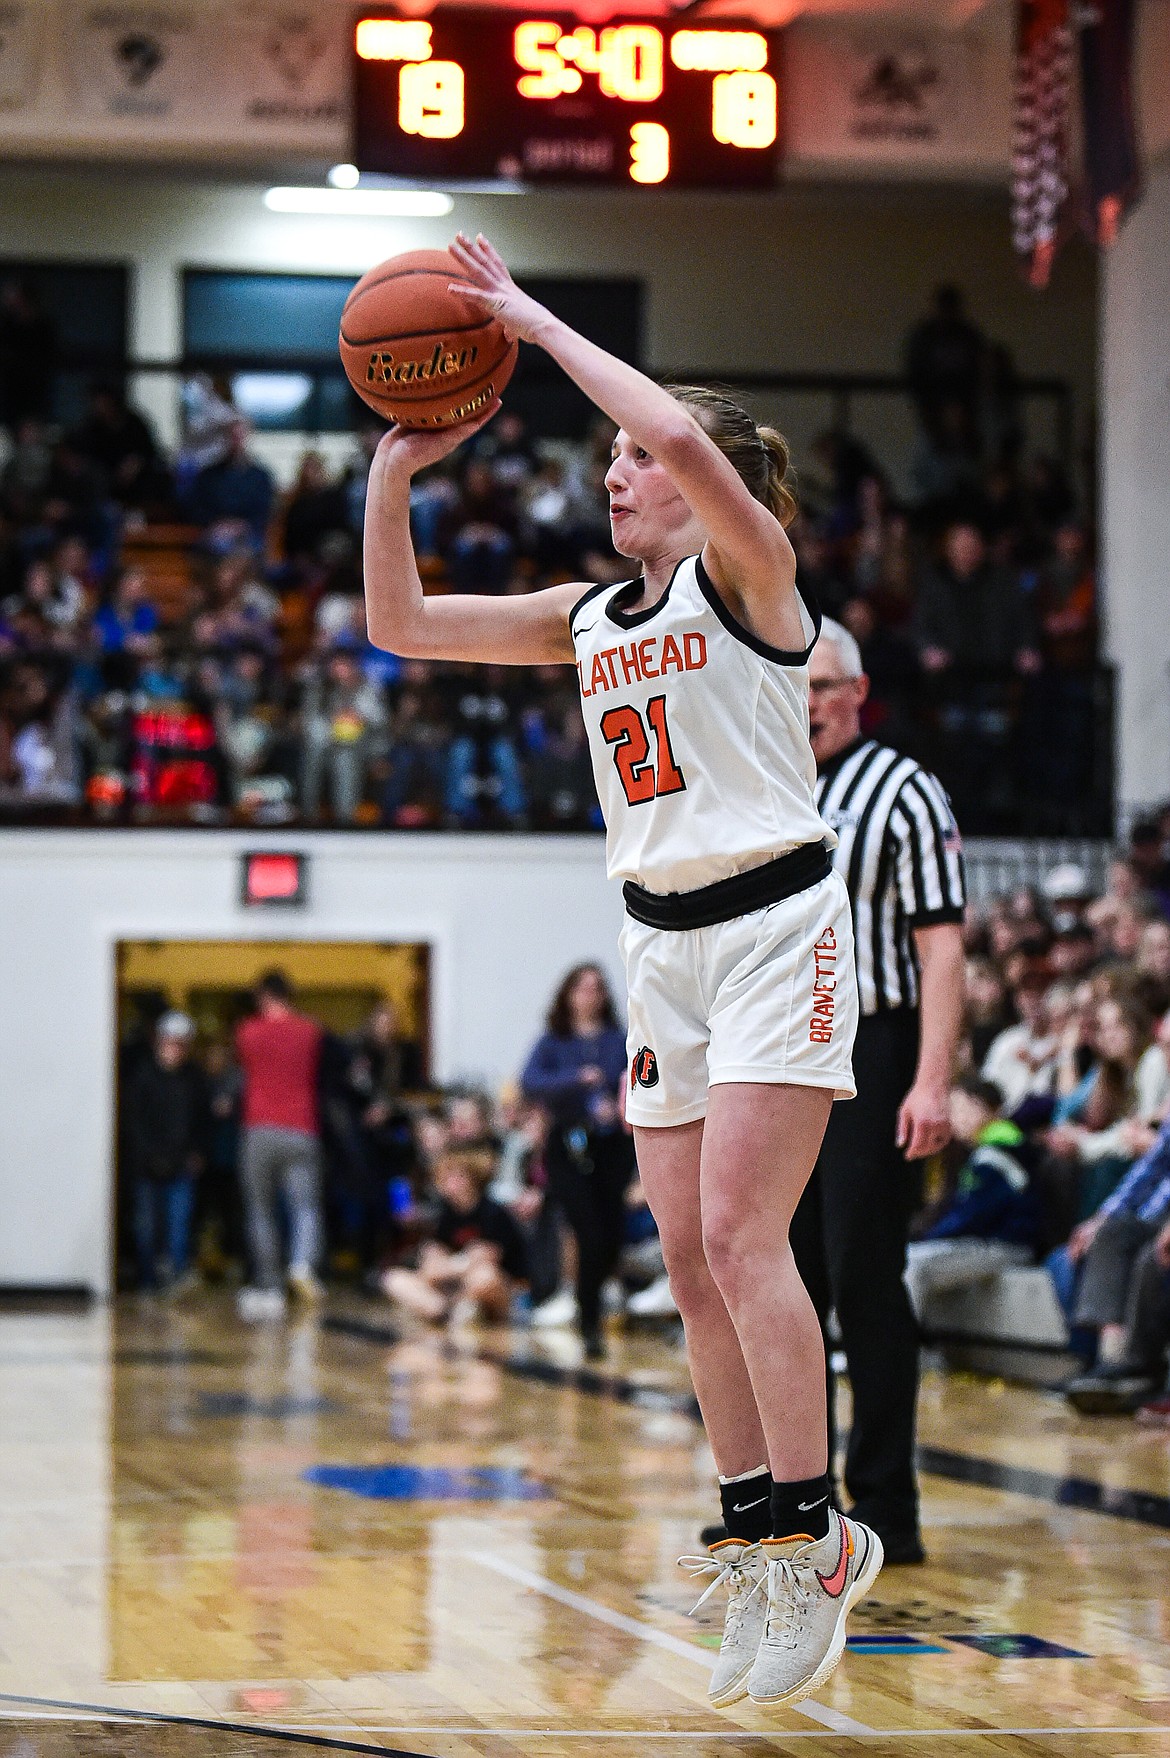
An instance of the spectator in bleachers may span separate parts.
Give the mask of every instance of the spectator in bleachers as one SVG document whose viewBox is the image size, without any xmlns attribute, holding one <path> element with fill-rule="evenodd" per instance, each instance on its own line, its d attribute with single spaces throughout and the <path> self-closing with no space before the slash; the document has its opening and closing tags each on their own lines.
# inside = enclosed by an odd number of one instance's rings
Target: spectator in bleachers
<svg viewBox="0 0 1170 1758">
<path fill-rule="evenodd" d="M 851 584 L 843 567 L 839 566 L 832 543 L 816 523 L 801 517 L 793 534 L 793 538 L 802 590 L 811 593 L 825 615 L 839 618 L 843 606 L 852 595 Z"/>
<path fill-rule="evenodd" d="M 980 396 L 986 380 L 987 339 L 967 315 L 963 293 L 958 287 L 948 284 L 935 288 L 930 311 L 911 330 L 905 342 L 904 367 L 921 425 L 927 433 L 937 432 L 946 408 L 958 406 L 973 428 L 977 424 Z"/>
<path fill-rule="evenodd" d="M 1167 1394 L 1167 1352 L 1170 1347 L 1170 1220 L 1138 1254 L 1130 1275 L 1123 1322 L 1123 1338 L 1118 1357 L 1070 1380 L 1064 1390 L 1072 1406 L 1085 1415 L 1122 1414 L 1136 1409 L 1153 1424 L 1170 1427 L 1170 1398 Z"/>
<path fill-rule="evenodd" d="M 288 803 L 293 792 L 290 780 L 281 773 L 281 714 L 270 657 L 262 646 L 243 643 L 227 656 L 218 673 L 214 711 L 217 740 L 226 771 L 230 800 L 239 806 Z"/>
<path fill-rule="evenodd" d="M 39 807 L 68 804 L 80 799 L 76 700 L 60 665 L 30 658 L 11 665 L 6 680 L 0 684 L 0 805 Z"/>
<path fill-rule="evenodd" d="M 528 781 L 533 826 L 538 829 L 581 826 L 593 822 L 600 825 L 600 815 L 595 796 L 587 737 L 578 704 L 572 700 L 554 712 L 538 752 L 529 756 Z"/>
<path fill-rule="evenodd" d="M 199 470 L 187 494 L 184 509 L 191 521 L 202 529 L 205 541 L 214 544 L 246 543 L 261 554 L 265 547 L 275 499 L 275 485 L 271 472 L 250 454 L 248 423 L 237 416 L 228 431 L 226 449 L 222 457 Z"/>
<path fill-rule="evenodd" d="M 447 822 L 454 827 L 468 828 L 483 822 L 520 826 L 527 822 L 527 795 L 520 760 L 519 710 L 514 679 L 503 666 L 453 666 L 447 669 L 452 682 L 448 714 L 453 734 L 448 748 L 445 784 L 445 809 Z"/>
<path fill-rule="evenodd" d="M 996 1080 L 994 1072 L 989 1072 L 987 1060 L 992 1046 L 1000 1040 L 1002 1034 L 1013 1029 L 1006 984 L 996 964 L 987 956 L 968 957 L 966 968 L 965 989 L 966 998 L 964 1034 L 972 1068 L 983 1071 L 987 1079 Z M 996 1083 L 1006 1095 L 1006 1081 Z M 1026 1071 L 1030 1082 L 1032 1071 L 1030 1065 Z"/>
<path fill-rule="evenodd" d="M 155 1029 L 152 1054 L 139 1065 L 126 1090 L 123 1109 L 124 1137 L 129 1158 L 139 1289 L 182 1291 L 189 1278 L 196 1180 L 207 1164 L 210 1118 L 205 1078 L 192 1057 L 196 1028 L 186 1013 L 164 1012 Z"/>
<path fill-rule="evenodd" d="M 1057 1072 L 1052 1124 L 1045 1137 L 1048 1151 L 1066 1160 L 1076 1175 L 1082 1195 L 1078 1212 L 1093 1208 L 1115 1184 L 1132 1161 L 1149 1146 L 1152 1129 L 1170 1104 L 1170 1072 L 1163 1049 L 1152 1041 L 1152 1020 L 1131 997 L 1117 996 L 1097 1001 L 1086 1046 L 1091 1053 L 1086 1067 L 1077 1055 L 1077 1037 L 1085 1028 L 1074 1016 L 1062 1046 Z"/>
<path fill-rule="evenodd" d="M 517 544 L 517 522 L 508 495 L 494 479 L 489 464 L 473 455 L 464 468 L 458 502 L 445 521 L 449 529 L 443 548 L 452 587 L 457 591 L 479 593 L 501 592 L 510 580 Z"/>
<path fill-rule="evenodd" d="M 96 380 L 89 389 L 86 414 L 71 436 L 73 448 L 98 471 L 105 492 L 127 510 L 135 513 L 140 519 L 166 517 L 173 508 L 173 481 L 151 427 L 141 413 L 129 407 L 123 389 L 116 380 Z"/>
<path fill-rule="evenodd" d="M 931 674 L 955 669 L 967 675 L 1034 671 L 1040 663 L 1028 604 L 1017 582 L 1004 570 L 990 563 L 983 534 L 970 522 L 952 524 L 944 537 L 942 562 L 923 577 L 914 626 L 921 665 Z"/>
<path fill-rule="evenodd" d="M 1134 963 L 1134 988 L 1139 1000 L 1149 1013 L 1160 1018 L 1170 1011 L 1170 922 L 1161 916 L 1151 915 L 1143 927 Z"/>
<path fill-rule="evenodd" d="M 932 1297 L 987 1280 L 1008 1264 L 1032 1262 L 1039 1240 L 1039 1203 L 1030 1177 L 1028 1144 L 1022 1130 L 1004 1115 L 1003 1096 L 993 1082 L 970 1076 L 958 1081 L 950 1102 L 954 1140 L 969 1150 L 952 1195 L 944 1210 L 907 1249 L 906 1283 L 918 1322 L 930 1329 Z"/>
<path fill-rule="evenodd" d="M 156 789 L 97 786 L 86 808 L 105 817 L 222 822 L 228 814 L 326 817 L 328 789 L 302 796 L 300 750 L 320 655 L 355 640 L 365 682 L 387 694 L 387 723 L 365 766 L 363 805 L 387 824 L 586 829 L 598 819 L 574 727 L 561 712 L 562 679 L 518 671 L 483 694 L 466 690 L 457 669 L 374 654 L 362 629 L 358 534 L 366 471 L 379 429 L 360 430 L 346 477 L 337 483 L 317 453 L 307 454 L 284 511 L 275 515 L 271 477 L 253 458 L 226 383 L 187 381 L 179 499 L 203 529 L 187 555 L 174 540 L 140 544 L 134 583 L 121 590 L 119 534 L 170 508 L 144 491 L 154 472 L 170 475 L 149 428 L 114 383 L 95 385 L 86 419 L 63 437 L 32 417 L 21 424 L 0 480 L 0 655 L 64 655 L 80 710 L 65 718 L 75 767 L 105 740 L 95 699 L 120 692 L 133 702 L 189 702 L 213 728 L 213 747 L 200 757 L 220 779 L 158 797 Z M 971 832 L 1093 829 L 1106 812 L 1092 727 L 1101 689 L 1093 665 L 1092 552 L 1060 471 L 992 437 L 987 369 L 970 419 L 970 377 L 944 367 L 949 319 L 926 335 L 939 421 L 930 442 L 951 485 L 925 509 L 895 505 L 879 464 L 854 435 L 836 428 L 818 438 L 813 466 L 824 474 L 817 519 L 798 539 L 804 580 L 860 639 L 873 686 L 863 729 L 937 766 Z M 521 594 L 559 577 L 618 581 L 625 571 L 609 544 L 602 484 L 613 428 L 600 421 L 581 445 L 534 439 L 515 411 L 504 411 L 461 457 L 413 481 L 411 518 L 430 590 L 467 587 Z M 948 540 L 948 550 L 977 555 L 971 579 L 923 570 L 919 557 L 946 509 L 987 529 Z M 244 709 L 231 698 L 234 650 L 256 645 L 267 655 L 265 694 Z M 1165 829 L 1151 825 L 1145 883 L 1170 909 Z M 1127 961 L 1146 919 L 1121 916 L 1113 933 L 1115 956 Z M 1033 614 L 1044 669 L 1019 680 L 1037 660 L 1030 629 L 1013 642 L 1009 625 Z M 998 424 L 1010 430 L 1014 390 L 1006 380 Z M 977 679 L 963 675 L 968 663 L 987 666 Z M 1084 955 L 1084 938 L 1060 951 Z"/>
<path fill-rule="evenodd" d="M 1127 1310 L 1135 1268 L 1142 1254 L 1170 1222 L 1170 1120 L 1163 1123 L 1154 1142 L 1094 1213 L 1074 1230 L 1063 1253 L 1065 1262 L 1052 1265 L 1058 1288 L 1067 1296 L 1069 1285 L 1066 1264 L 1079 1268 L 1072 1303 L 1072 1315 L 1076 1325 L 1097 1334 L 1097 1363 L 1102 1377 L 1127 1360 Z"/>
<path fill-rule="evenodd" d="M 991 1042 L 980 1066 L 983 1079 L 995 1084 L 1002 1096 L 1006 1113 L 1010 1116 L 1032 1094 L 1053 1094 L 1058 1063 L 1059 1041 L 1051 1028 L 1046 979 L 1038 972 L 1014 987 L 1011 997 L 1018 1023 L 1005 1027 Z"/>
<path fill-rule="evenodd" d="M 297 476 L 285 503 L 283 522 L 283 549 L 285 560 L 291 563 L 312 562 L 320 558 L 322 542 L 333 534 L 349 532 L 348 506 L 344 487 L 330 478 L 324 457 L 317 451 L 308 451 L 302 457 Z"/>
<path fill-rule="evenodd" d="M 370 769 L 385 734 L 387 713 L 382 691 L 363 676 L 355 640 L 339 642 L 307 676 L 302 701 L 303 745 L 301 791 L 306 810 L 315 817 L 324 798 L 336 823 L 354 823 L 365 798 Z"/>
<path fill-rule="evenodd" d="M 1130 852 L 1127 870 L 1131 887 L 1130 897 L 1144 890 L 1164 916 L 1170 916 L 1170 811 L 1164 809 L 1160 816 L 1139 819 L 1133 826 L 1130 835 Z"/>
<path fill-rule="evenodd" d="M 415 681 L 425 669 L 419 662 L 406 662 L 406 680 L 395 701 L 389 730 L 388 747 L 381 762 L 380 807 L 382 823 L 408 828 L 439 823 L 445 798 L 449 732 L 434 691 L 423 681 Z"/>
<path fill-rule="evenodd" d="M 158 612 L 150 598 L 148 581 L 142 569 L 135 565 L 118 568 L 112 577 L 105 597 L 93 618 L 93 630 L 99 647 L 103 653 L 143 653 L 148 651 L 148 638 L 155 634 L 159 626 Z"/>
</svg>

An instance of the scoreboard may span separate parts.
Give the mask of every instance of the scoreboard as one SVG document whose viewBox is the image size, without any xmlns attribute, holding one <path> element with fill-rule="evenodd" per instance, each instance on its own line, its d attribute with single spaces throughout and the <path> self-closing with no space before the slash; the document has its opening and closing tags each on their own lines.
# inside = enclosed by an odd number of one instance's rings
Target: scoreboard
<svg viewBox="0 0 1170 1758">
<path fill-rule="evenodd" d="M 383 12 L 363 14 L 354 25 L 355 163 L 361 171 L 424 181 L 554 183 L 601 186 L 760 189 L 776 183 L 780 141 L 779 35 L 745 23 L 693 23 L 620 16 L 597 28 L 563 15 L 440 7 L 425 20 Z"/>
</svg>

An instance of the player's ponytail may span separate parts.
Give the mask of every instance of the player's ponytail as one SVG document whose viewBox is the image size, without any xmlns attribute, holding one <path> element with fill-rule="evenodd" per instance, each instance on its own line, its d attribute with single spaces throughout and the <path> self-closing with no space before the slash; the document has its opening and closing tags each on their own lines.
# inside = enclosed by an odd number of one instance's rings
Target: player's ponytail
<svg viewBox="0 0 1170 1758">
<path fill-rule="evenodd" d="M 790 449 L 787 441 L 779 431 L 769 425 L 756 429 L 768 458 L 768 484 L 766 493 L 761 497 L 782 525 L 787 528 L 794 520 L 799 509 L 795 488 L 795 476 L 790 464 Z"/>
<path fill-rule="evenodd" d="M 704 430 L 731 463 L 754 497 L 766 505 L 784 527 L 789 526 L 798 511 L 787 441 L 774 427 L 757 427 L 749 414 L 724 390 L 706 386 L 678 385 L 666 386 L 672 396 L 693 414 Z"/>
</svg>

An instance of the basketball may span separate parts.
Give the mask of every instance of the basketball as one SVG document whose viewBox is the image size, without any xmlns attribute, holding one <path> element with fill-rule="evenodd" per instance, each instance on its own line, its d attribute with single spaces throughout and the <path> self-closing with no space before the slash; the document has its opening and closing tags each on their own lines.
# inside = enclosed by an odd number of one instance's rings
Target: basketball
<svg viewBox="0 0 1170 1758">
<path fill-rule="evenodd" d="M 381 416 L 404 427 L 422 429 L 451 426 L 476 417 L 507 385 L 516 364 L 518 343 L 508 338 L 501 324 L 449 289 L 449 282 L 463 278 L 457 263 L 446 250 L 421 249 L 399 254 L 368 271 L 352 289 L 343 310 L 338 345 L 347 376 L 356 393 Z"/>
</svg>

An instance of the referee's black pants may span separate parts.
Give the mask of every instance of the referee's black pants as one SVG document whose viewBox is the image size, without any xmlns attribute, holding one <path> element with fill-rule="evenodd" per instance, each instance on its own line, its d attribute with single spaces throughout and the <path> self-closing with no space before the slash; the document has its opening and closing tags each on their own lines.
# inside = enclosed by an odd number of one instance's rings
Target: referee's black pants
<svg viewBox="0 0 1170 1758">
<path fill-rule="evenodd" d="M 915 1010 L 903 1009 L 861 1018 L 854 1053 L 856 1099 L 834 1105 L 819 1158 L 793 1220 L 791 1238 L 796 1261 L 824 1329 L 831 1307 L 836 1310 L 852 1388 L 853 1424 L 847 1443 L 844 1480 L 859 1518 L 882 1534 L 918 1532 L 918 1501 L 914 1462 L 919 1333 L 903 1281 L 909 1222 L 919 1200 L 921 1176 L 895 1146 L 896 1114 L 913 1080 L 918 1048 L 918 1016 Z M 830 1471 L 836 1452 L 833 1375 L 829 1374 Z"/>
</svg>

